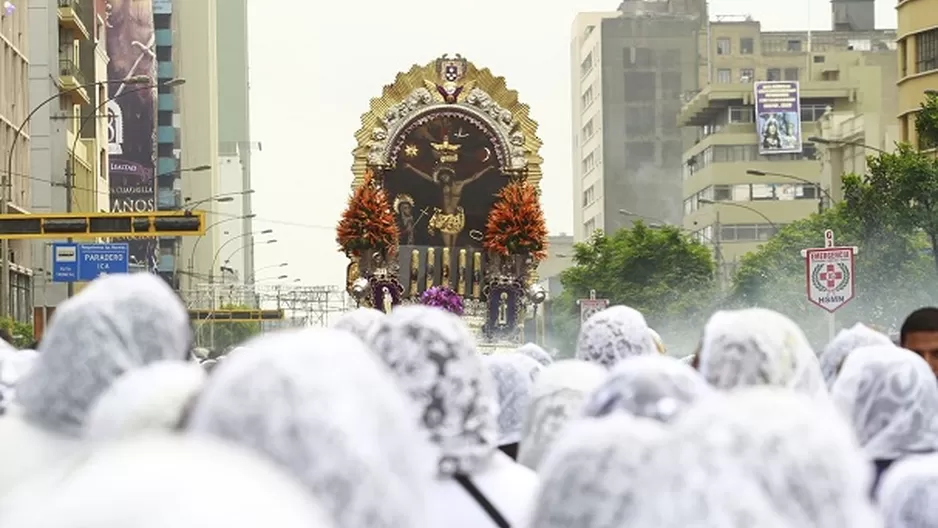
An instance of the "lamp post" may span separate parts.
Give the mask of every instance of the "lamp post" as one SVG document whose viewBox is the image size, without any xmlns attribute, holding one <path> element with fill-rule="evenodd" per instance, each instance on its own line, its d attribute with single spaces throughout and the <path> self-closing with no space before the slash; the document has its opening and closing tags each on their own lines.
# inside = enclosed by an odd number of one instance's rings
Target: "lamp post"
<svg viewBox="0 0 938 528">
<path fill-rule="evenodd" d="M 635 213 L 627 209 L 619 209 L 618 212 L 621 215 L 626 216 L 630 216 L 642 219 L 649 220 L 665 225 L 671 225 L 670 222 L 665 221 L 659 218 L 655 217 L 648 216 Z"/>
<path fill-rule="evenodd" d="M 216 309 L 217 295 L 214 279 L 214 272 L 218 258 L 222 250 L 230 243 L 244 237 L 232 237 L 220 246 L 213 258 L 209 276 L 210 286 L 212 290 L 211 308 L 212 318 Z M 215 345 L 215 341 L 214 322 L 210 328 L 210 342 L 213 349 Z M 259 234 L 268 234 L 273 233 L 273 229 L 267 229 L 262 231 L 250 233 L 246 236 L 251 236 Z M 276 243 L 277 239 L 270 239 L 261 243 L 269 244 Z"/>
<path fill-rule="evenodd" d="M 820 185 L 807 179 L 793 175 L 782 173 L 758 170 L 756 169 L 747 169 L 746 173 L 750 175 L 763 177 L 770 176 L 785 178 L 803 183 L 815 187 L 820 191 L 820 195 L 818 198 L 818 212 L 819 214 L 823 213 L 825 208 L 824 203 L 825 196 L 831 207 L 835 202 L 833 198 L 827 189 L 823 189 Z"/>
<path fill-rule="evenodd" d="M 839 140 L 819 137 L 817 136 L 812 136 L 806 139 L 810 142 L 823 145 L 846 146 L 854 146 L 877 152 L 881 154 L 889 154 L 888 152 L 880 148 L 865 144 L 860 142 L 844 140 Z"/>
<path fill-rule="evenodd" d="M 698 199 L 699 203 L 713 205 L 724 205 L 744 209 L 753 212 L 765 220 L 777 233 L 778 229 L 777 224 L 762 212 L 752 207 L 738 203 L 729 201 L 714 202 L 713 200 L 705 199 Z"/>
<path fill-rule="evenodd" d="M 234 201 L 234 197 L 249 194 L 256 192 L 252 189 L 248 189 L 243 191 L 235 191 L 216 194 L 206 198 L 194 201 L 192 201 L 190 196 L 185 199 L 185 210 L 190 211 L 199 205 L 209 202 L 224 203 L 228 203 Z M 207 170 L 211 169 L 211 166 L 205 165 L 192 170 L 197 172 L 197 169 Z"/>
<path fill-rule="evenodd" d="M 188 263 L 189 289 L 193 292 L 192 282 L 194 278 L 194 257 L 199 244 L 205 235 L 196 238 L 195 242 L 189 256 Z M 238 220 L 242 220 L 256 217 L 256 214 L 252 214 L 235 217 L 231 217 L 216 221 L 208 226 L 205 231 L 206 233 L 218 226 L 227 222 Z"/>
<path fill-rule="evenodd" d="M 0 214 L 9 214 L 9 205 L 12 187 L 13 165 L 15 150 L 24 129 L 38 111 L 50 103 L 59 100 L 62 96 L 89 88 L 113 84 L 128 84 L 132 85 L 151 84 L 150 78 L 146 76 L 134 76 L 124 80 L 111 80 L 82 84 L 66 90 L 56 90 L 56 93 L 37 104 L 27 115 L 14 132 L 7 158 L 7 170 L 2 176 L 2 182 L 0 182 Z M 0 271 L 0 317 L 10 316 L 10 254 L 9 239 L 3 238 L 0 242 L 0 257 L 2 257 L 2 271 Z"/>
</svg>

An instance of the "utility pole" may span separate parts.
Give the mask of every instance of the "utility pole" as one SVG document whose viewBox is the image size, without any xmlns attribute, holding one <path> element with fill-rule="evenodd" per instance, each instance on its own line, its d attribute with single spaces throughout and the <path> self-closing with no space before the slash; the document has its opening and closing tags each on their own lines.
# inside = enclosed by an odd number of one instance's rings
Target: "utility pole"
<svg viewBox="0 0 938 528">
<path fill-rule="evenodd" d="M 725 263 L 723 259 L 722 248 L 722 229 L 719 211 L 716 211 L 715 216 L 713 241 L 714 243 L 714 250 L 718 276 L 718 286 L 722 292 L 725 286 Z"/>
<path fill-rule="evenodd" d="M 73 149 L 70 155 L 69 161 L 66 166 L 65 183 L 64 182 L 66 199 L 66 212 L 70 213 L 73 212 L 73 206 L 72 208 L 75 171 L 75 161 L 74 144 Z M 74 283 L 70 281 L 66 283 L 67 289 L 67 298 L 71 298 L 74 294 Z M 73 238 L 66 239 L 69 243 L 73 242 Z M 80 134 L 79 130 L 76 134 Z"/>
</svg>

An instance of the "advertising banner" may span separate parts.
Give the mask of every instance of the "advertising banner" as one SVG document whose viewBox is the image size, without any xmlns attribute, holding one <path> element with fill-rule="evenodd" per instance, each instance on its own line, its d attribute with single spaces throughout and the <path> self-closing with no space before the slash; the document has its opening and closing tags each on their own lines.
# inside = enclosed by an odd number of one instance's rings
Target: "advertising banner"
<svg viewBox="0 0 938 528">
<path fill-rule="evenodd" d="M 153 84 L 156 78 L 155 35 L 153 21 L 153 0 L 111 0 L 107 21 L 107 51 L 110 57 L 108 68 L 108 102 L 107 106 L 110 162 L 109 173 L 111 212 L 143 212 L 155 210 L 156 199 L 155 150 L 156 120 L 156 90 Z M 158 248 L 156 239 L 129 239 L 130 266 L 153 270 L 157 265 Z M 128 82 L 142 77 L 151 80 L 146 84 Z"/>
<path fill-rule="evenodd" d="M 802 140 L 799 83 L 795 81 L 760 81 L 754 83 L 755 107 L 757 132 L 759 136 L 759 154 L 764 155 L 802 153 Z"/>
</svg>

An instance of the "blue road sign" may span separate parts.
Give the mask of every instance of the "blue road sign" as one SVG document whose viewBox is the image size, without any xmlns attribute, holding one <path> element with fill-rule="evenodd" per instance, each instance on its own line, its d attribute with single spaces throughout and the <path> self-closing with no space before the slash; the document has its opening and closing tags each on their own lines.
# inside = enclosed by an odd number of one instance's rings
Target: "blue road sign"
<svg viewBox="0 0 938 528">
<path fill-rule="evenodd" d="M 53 247 L 53 282 L 64 282 L 91 281 L 104 274 L 129 273 L 129 247 L 127 243 L 107 244 L 90 244 L 56 243 Z"/>
</svg>

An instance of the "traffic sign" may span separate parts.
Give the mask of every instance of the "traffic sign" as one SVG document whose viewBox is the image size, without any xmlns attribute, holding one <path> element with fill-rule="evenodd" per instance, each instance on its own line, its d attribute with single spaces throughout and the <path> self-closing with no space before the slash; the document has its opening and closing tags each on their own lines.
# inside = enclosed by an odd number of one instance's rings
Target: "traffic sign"
<svg viewBox="0 0 938 528">
<path fill-rule="evenodd" d="M 855 292 L 855 259 L 853 247 L 827 247 L 819 249 L 807 249 L 806 254 L 806 285 L 807 295 L 810 302 L 831 313 L 835 311 L 854 298 Z"/>
<path fill-rule="evenodd" d="M 129 273 L 129 247 L 128 243 L 100 244 L 55 243 L 53 247 L 53 282 L 66 282 L 91 281 L 105 274 Z"/>
<path fill-rule="evenodd" d="M 609 299 L 597 299 L 595 290 L 590 290 L 589 299 L 579 299 L 577 302 L 580 308 L 581 316 L 581 324 L 587 320 L 593 315 L 607 308 L 609 303 Z"/>
</svg>

